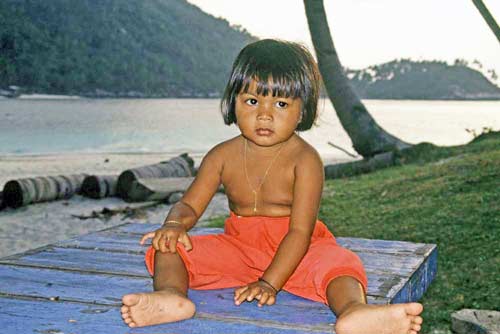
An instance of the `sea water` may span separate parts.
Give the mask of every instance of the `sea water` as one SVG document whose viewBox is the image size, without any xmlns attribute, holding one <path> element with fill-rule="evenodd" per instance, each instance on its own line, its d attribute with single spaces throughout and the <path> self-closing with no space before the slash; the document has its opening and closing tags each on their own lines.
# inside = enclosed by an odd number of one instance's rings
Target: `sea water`
<svg viewBox="0 0 500 334">
<path fill-rule="evenodd" d="M 106 153 L 165 152 L 168 156 L 184 152 L 203 154 L 216 144 L 240 134 L 236 125 L 226 126 L 219 111 L 219 99 L 44 99 L 0 99 L 0 155 L 34 155 L 72 153 Z M 472 131 L 479 135 L 485 127 L 500 131 L 500 101 L 439 101 L 393 100 L 364 100 L 365 105 L 378 124 L 390 133 L 409 143 L 429 142 L 439 145 L 457 145 L 466 143 L 473 138 Z M 316 125 L 310 130 L 299 134 L 316 148 L 322 156 L 340 159 L 349 157 L 345 153 L 331 146 L 330 142 L 355 154 L 350 139 L 342 127 L 329 100 L 324 98 L 319 104 L 319 116 Z"/>
</svg>

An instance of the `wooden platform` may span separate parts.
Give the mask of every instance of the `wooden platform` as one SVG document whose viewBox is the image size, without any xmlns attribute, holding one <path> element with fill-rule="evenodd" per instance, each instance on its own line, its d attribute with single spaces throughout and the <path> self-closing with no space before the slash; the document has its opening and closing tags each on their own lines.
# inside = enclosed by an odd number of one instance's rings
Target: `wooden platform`
<svg viewBox="0 0 500 334">
<path fill-rule="evenodd" d="M 157 225 L 135 224 L 125 224 L 120 226 L 90 234 L 24 253 L 0 259 L 0 321 L 2 333 L 156 333 L 284 333 L 332 333 L 335 318 L 326 305 L 309 301 L 283 292 L 279 294 L 277 303 L 270 307 L 257 308 L 256 303 L 245 303 L 239 306 L 233 305 L 233 289 L 206 291 L 190 290 L 190 296 L 198 306 L 196 316 L 192 319 L 176 323 L 136 329 L 129 329 L 122 321 L 120 315 L 121 297 L 128 292 L 152 291 L 152 280 L 146 270 L 143 257 L 146 248 L 138 243 L 140 236 L 157 228 Z M 368 274 L 368 303 L 384 304 L 419 300 L 435 276 L 437 268 L 437 249 L 435 245 L 403 242 L 349 238 L 337 238 L 338 243 L 356 252 L 361 258 Z M 193 229 L 192 234 L 220 233 L 222 229 Z"/>
</svg>

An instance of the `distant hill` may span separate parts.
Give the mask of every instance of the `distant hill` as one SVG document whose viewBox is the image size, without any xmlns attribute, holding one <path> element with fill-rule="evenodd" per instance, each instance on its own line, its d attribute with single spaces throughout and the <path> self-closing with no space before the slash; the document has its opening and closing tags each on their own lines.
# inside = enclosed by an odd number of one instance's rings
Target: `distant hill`
<svg viewBox="0 0 500 334">
<path fill-rule="evenodd" d="M 362 98 L 373 99 L 492 99 L 500 99 L 500 88 L 488 81 L 482 73 L 466 66 L 460 62 L 454 65 L 449 65 L 445 62 L 439 61 L 413 61 L 404 59 L 393 61 L 361 70 L 346 70 L 346 73 L 355 89 Z"/>
<path fill-rule="evenodd" d="M 244 45 L 257 39 L 243 29 L 231 26 L 226 20 L 209 15 L 184 0 L 0 0 L 0 95 L 13 95 L 23 93 L 78 95 L 94 97 L 217 97 L 221 94 L 235 56 Z M 383 99 L 500 99 L 500 89 L 488 81 L 481 73 L 462 64 L 452 65 L 437 61 L 423 61 L 398 60 L 360 70 L 345 70 L 356 90 L 362 98 Z M 8 88 L 17 85 L 19 90 Z"/>
<path fill-rule="evenodd" d="M 52 0 L 48 1 L 0 0 L 0 89 L 6 89 L 12 85 L 21 87 L 23 93 L 68 94 L 94 96 L 129 96 L 133 97 L 148 96 L 210 96 L 219 94 L 225 84 L 234 58 L 243 45 L 256 39 L 243 29 L 231 27 L 227 21 L 207 14 L 184 0 Z"/>
</svg>

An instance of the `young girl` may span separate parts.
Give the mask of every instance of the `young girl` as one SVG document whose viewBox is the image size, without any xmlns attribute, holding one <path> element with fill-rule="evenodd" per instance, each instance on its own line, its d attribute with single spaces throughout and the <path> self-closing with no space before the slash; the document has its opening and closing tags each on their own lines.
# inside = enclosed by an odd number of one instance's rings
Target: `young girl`
<svg viewBox="0 0 500 334">
<path fill-rule="evenodd" d="M 303 297 L 328 304 L 337 317 L 336 330 L 339 334 L 367 334 L 372 333 L 415 334 L 420 330 L 422 305 L 415 303 L 378 306 L 366 304 L 367 279 L 361 261 L 354 253 L 337 245 L 334 237 L 317 217 L 322 191 L 324 176 L 322 161 L 316 150 L 295 133 L 311 128 L 316 118 L 320 77 L 316 63 L 308 51 L 298 44 L 274 40 L 262 40 L 245 46 L 236 59 L 221 104 L 222 113 L 226 124 L 236 123 L 242 134 L 212 148 L 203 159 L 196 178 L 179 202 L 173 206 L 161 228 L 142 237 L 141 244 L 152 237 L 152 245 L 146 253 L 146 266 L 154 278 L 154 292 L 131 294 L 123 296 L 122 318 L 130 328 L 183 320 L 194 316 L 196 306 L 187 297 L 188 288 L 199 289 L 213 289 L 235 287 L 234 301 L 236 305 L 257 300 L 259 307 L 274 304 L 280 289 Z M 191 237 L 187 234 L 201 216 L 221 183 L 224 187 L 231 211 L 223 234 Z"/>
</svg>

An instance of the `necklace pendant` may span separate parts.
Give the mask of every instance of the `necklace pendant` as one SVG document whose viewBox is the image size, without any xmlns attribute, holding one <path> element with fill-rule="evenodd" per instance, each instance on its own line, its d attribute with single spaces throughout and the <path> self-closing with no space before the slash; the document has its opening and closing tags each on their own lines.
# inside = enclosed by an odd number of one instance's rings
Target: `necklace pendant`
<svg viewBox="0 0 500 334">
<path fill-rule="evenodd" d="M 254 190 L 252 190 L 254 195 L 254 205 L 253 212 L 256 212 L 257 210 L 257 192 Z"/>
</svg>

